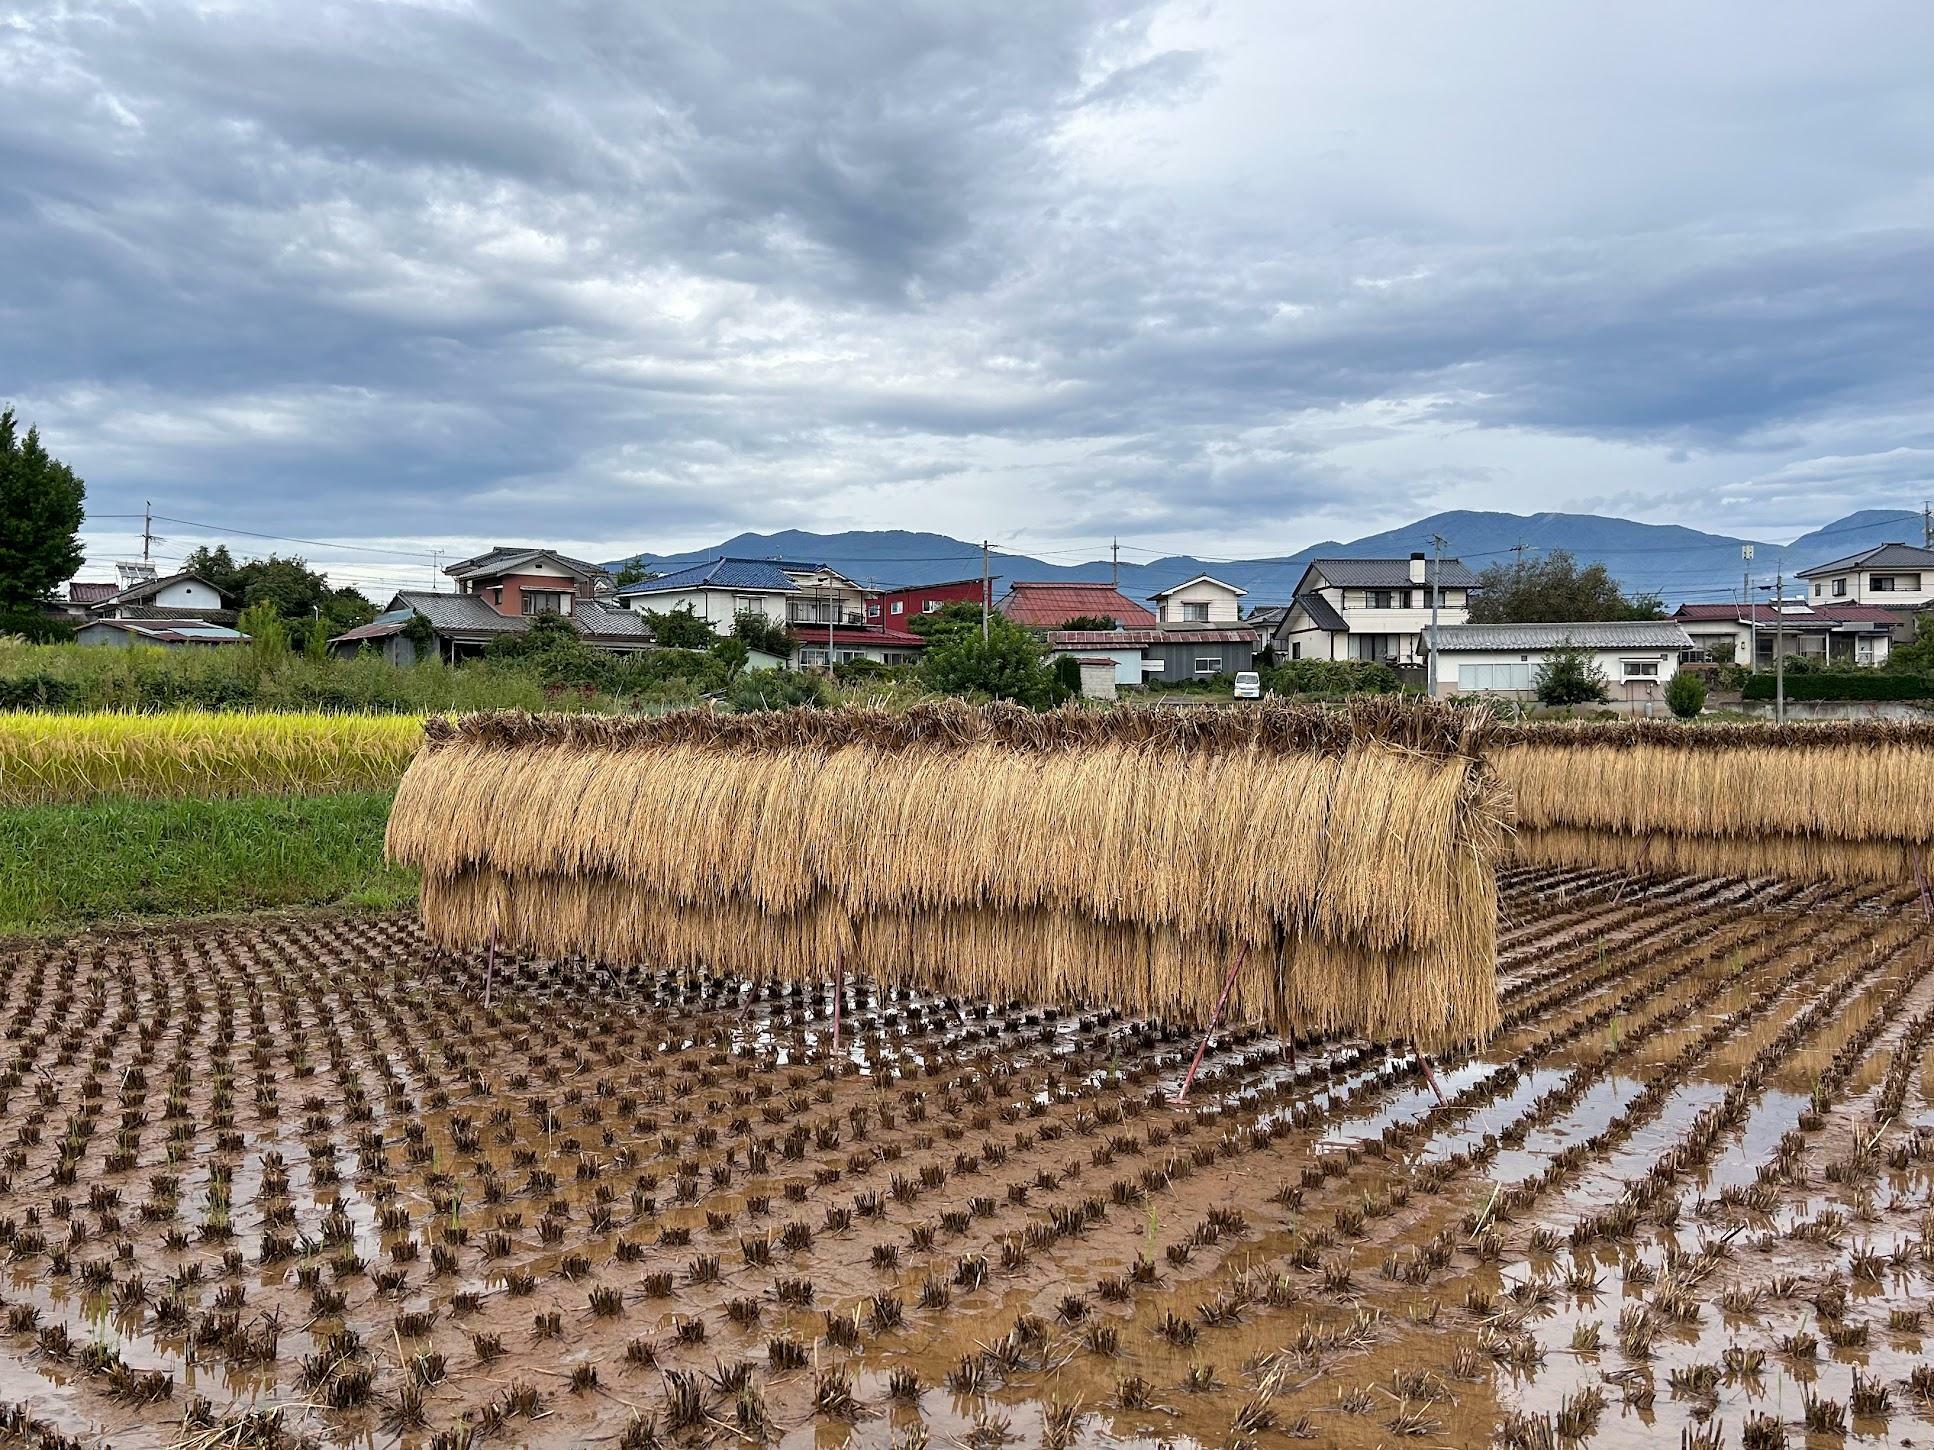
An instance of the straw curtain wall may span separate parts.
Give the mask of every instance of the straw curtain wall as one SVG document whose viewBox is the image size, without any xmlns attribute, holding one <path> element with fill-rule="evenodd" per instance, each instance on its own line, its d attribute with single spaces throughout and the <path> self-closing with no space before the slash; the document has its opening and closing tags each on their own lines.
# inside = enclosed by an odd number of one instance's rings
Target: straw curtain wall
<svg viewBox="0 0 1934 1450">
<path fill-rule="evenodd" d="M 1483 758 L 1485 717 L 1443 705 L 1382 699 L 1337 709 L 1275 703 L 1244 710 L 1031 711 L 946 704 L 900 712 L 802 711 L 732 717 L 692 711 L 648 720 L 491 715 L 434 723 L 398 794 L 387 840 L 392 857 L 423 870 L 423 919 L 438 942 L 471 949 L 490 939 L 531 952 L 816 980 L 839 964 L 881 980 L 991 997 L 1097 1000 L 1193 1021 L 1208 1017 L 1239 945 L 1247 945 L 1230 1015 L 1285 1027 L 1346 1028 L 1434 1047 L 1481 1036 L 1494 1025 L 1495 874 L 1508 805 Z"/>
</svg>

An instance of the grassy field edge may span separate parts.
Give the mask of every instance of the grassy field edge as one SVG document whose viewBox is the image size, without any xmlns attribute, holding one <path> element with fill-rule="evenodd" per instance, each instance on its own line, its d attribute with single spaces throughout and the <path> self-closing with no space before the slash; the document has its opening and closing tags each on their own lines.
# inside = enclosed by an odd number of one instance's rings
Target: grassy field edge
<svg viewBox="0 0 1934 1450">
<path fill-rule="evenodd" d="M 206 916 L 289 906 L 334 905 L 380 910 L 410 906 L 416 900 L 416 875 L 383 862 L 383 835 L 392 798 L 390 791 L 360 791 L 321 795 L 162 800 L 108 799 L 72 804 L 0 807 L 0 935 L 36 935 L 128 920 Z"/>
</svg>

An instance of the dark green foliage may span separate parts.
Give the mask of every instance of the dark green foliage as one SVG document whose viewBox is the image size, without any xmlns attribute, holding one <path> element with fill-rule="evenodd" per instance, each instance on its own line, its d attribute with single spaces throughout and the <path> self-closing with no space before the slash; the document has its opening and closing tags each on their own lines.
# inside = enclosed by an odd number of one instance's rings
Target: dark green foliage
<svg viewBox="0 0 1934 1450">
<path fill-rule="evenodd" d="M 697 615 L 689 604 L 666 612 L 644 610 L 643 614 L 658 644 L 671 648 L 708 649 L 718 638 L 710 623 Z"/>
<path fill-rule="evenodd" d="M 1704 678 L 1695 671 L 1682 669 L 1675 673 L 1665 689 L 1666 702 L 1675 716 L 1684 719 L 1694 718 L 1703 710 L 1707 695 L 1707 688 Z"/>
<path fill-rule="evenodd" d="M 391 797 L 386 791 L 322 796 L 153 801 L 115 800 L 89 804 L 0 808 L 0 934 L 136 915 L 193 915 L 290 905 L 343 902 L 385 908 L 411 903 L 416 890 L 415 873 L 384 864 L 383 839 Z"/>
<path fill-rule="evenodd" d="M 1540 702 L 1547 706 L 1566 706 L 1610 700 L 1609 682 L 1589 652 L 1568 643 L 1549 652 L 1534 674 L 1533 685 Z"/>
<path fill-rule="evenodd" d="M 931 632 L 920 675 L 929 688 L 939 693 L 1011 700 L 1039 710 L 1056 704 L 1056 681 L 1046 665 L 1042 641 L 1026 629 L 997 614 L 990 616 L 988 640 L 982 641 L 978 609 L 952 604 L 922 619 L 939 619 L 958 608 L 974 609 L 970 628 L 949 627 L 946 633 Z"/>
<path fill-rule="evenodd" d="M 1786 699 L 1813 701 L 1877 701 L 1934 699 L 1934 676 L 1896 673 L 1890 671 L 1860 670 L 1794 672 L 1789 661 L 1785 689 Z M 1744 699 L 1762 701 L 1775 699 L 1776 676 L 1770 669 L 1752 675 L 1745 683 L 1742 693 Z"/>
<path fill-rule="evenodd" d="M 745 641 L 735 635 L 720 637 L 710 647 L 710 653 L 725 665 L 734 675 L 748 663 L 750 651 Z"/>
<path fill-rule="evenodd" d="M 1336 697 L 1360 694 L 1389 694 L 1401 691 L 1401 680 L 1388 665 L 1373 661 L 1298 659 L 1284 662 L 1274 669 L 1262 671 L 1264 687 L 1272 693 L 1284 696 L 1302 694 Z"/>
<path fill-rule="evenodd" d="M 290 627 L 291 637 L 318 616 L 326 622 L 332 635 L 368 622 L 377 615 L 376 606 L 353 587 L 331 588 L 324 573 L 309 568 L 302 557 L 274 555 L 237 564 L 225 544 L 212 549 L 202 545 L 183 560 L 182 572 L 197 574 L 221 592 L 233 607 L 244 608 L 266 604 Z"/>
<path fill-rule="evenodd" d="M 1552 623 L 1663 619 L 1662 603 L 1656 593 L 1624 597 L 1602 563 L 1579 567 L 1572 553 L 1555 549 L 1530 563 L 1493 564 L 1480 574 L 1469 612 L 1470 623 Z"/>
<path fill-rule="evenodd" d="M 56 589 L 77 571 L 85 557 L 78 535 L 84 518 L 85 485 L 72 469 L 46 452 L 34 427 L 20 438 L 13 409 L 0 410 L 0 620 L 10 628 L 40 614 L 34 606 L 52 598 Z"/>
<path fill-rule="evenodd" d="M 1885 666 L 1887 671 L 1911 674 L 1934 675 L 1934 609 L 1920 611 L 1917 616 L 1916 633 L 1909 643 L 1892 645 Z"/>
<path fill-rule="evenodd" d="M 74 625 L 67 620 L 53 617 L 45 613 L 39 606 L 31 604 L 0 604 L 0 636 L 16 636 L 38 643 L 58 643 L 70 641 L 74 634 Z"/>
<path fill-rule="evenodd" d="M 908 620 L 906 627 L 909 632 L 926 638 L 931 645 L 942 640 L 958 639 L 970 631 L 978 637 L 982 613 L 980 604 L 963 601 L 950 601 L 934 612 L 918 614 Z M 997 620 L 1003 616 L 993 615 Z"/>
<path fill-rule="evenodd" d="M 788 660 L 798 646 L 798 641 L 787 626 L 758 611 L 742 611 L 734 615 L 734 635 L 750 649 L 757 650 Z"/>
<path fill-rule="evenodd" d="M 1111 631 L 1118 628 L 1118 622 L 1111 616 L 1075 616 L 1064 621 L 1058 628 L 1071 631 Z"/>
<path fill-rule="evenodd" d="M 1053 666 L 1057 691 L 1063 699 L 1079 695 L 1081 691 L 1081 671 L 1078 658 L 1071 655 L 1061 655 L 1055 658 Z"/>
<path fill-rule="evenodd" d="M 832 688 L 823 675 L 773 670 L 755 670 L 741 674 L 726 691 L 725 700 L 731 709 L 739 713 L 800 707 L 823 707 L 835 703 Z"/>
<path fill-rule="evenodd" d="M 620 589 L 633 584 L 641 583 L 658 576 L 644 565 L 641 558 L 635 557 L 621 565 L 612 578 L 613 586 Z"/>
</svg>

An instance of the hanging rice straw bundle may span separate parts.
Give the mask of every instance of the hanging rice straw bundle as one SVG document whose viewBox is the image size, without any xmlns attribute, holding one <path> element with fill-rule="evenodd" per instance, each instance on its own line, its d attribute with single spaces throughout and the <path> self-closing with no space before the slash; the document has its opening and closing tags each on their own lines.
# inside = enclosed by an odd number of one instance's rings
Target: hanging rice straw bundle
<svg viewBox="0 0 1934 1450">
<path fill-rule="evenodd" d="M 1434 1047 L 1483 1035 L 1494 1023 L 1495 881 L 1507 801 L 1481 757 L 1486 723 L 1479 713 L 1385 698 L 1338 709 L 1272 703 L 1256 709 L 1060 711 L 941 704 L 904 711 L 800 711 L 732 717 L 693 711 L 650 719 L 489 715 L 434 722 L 399 791 L 387 838 L 391 857 L 422 869 L 425 925 L 444 945 L 471 949 L 489 940 L 547 955 L 575 953 L 669 967 L 820 980 L 840 963 L 876 978 L 995 998 L 1090 999 L 1196 1021 L 1210 1016 L 1231 961 L 1242 957 L 1229 1011 L 1282 1026 L 1346 1027 Z"/>
<path fill-rule="evenodd" d="M 1660 721 L 1597 724 L 1540 724 L 1501 729 L 1494 738 L 1490 757 L 1517 804 L 1516 858 L 1527 862 L 1712 875 L 1775 875 L 1822 880 L 1910 881 L 1934 852 L 1934 723 L 1874 721 L 1705 725 Z"/>
</svg>

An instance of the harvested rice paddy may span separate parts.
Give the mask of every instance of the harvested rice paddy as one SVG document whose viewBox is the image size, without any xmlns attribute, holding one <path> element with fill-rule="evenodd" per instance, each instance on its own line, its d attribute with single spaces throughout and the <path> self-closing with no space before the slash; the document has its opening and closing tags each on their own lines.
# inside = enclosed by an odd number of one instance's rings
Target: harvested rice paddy
<svg viewBox="0 0 1934 1450">
<path fill-rule="evenodd" d="M 1288 1042 L 1245 1028 L 1214 1038 L 1186 1110 L 1169 1105 L 1196 1039 L 1110 1010 L 977 1003 L 850 980 L 837 1008 L 828 988 L 500 957 L 488 992 L 483 958 L 440 956 L 410 918 L 311 914 L 0 946 L 5 1134 L 0 1143 L 0 1432 L 29 1443 L 132 1446 L 782 1443 L 788 1445 L 1769 1445 L 1933 1439 L 1934 952 L 1915 888 L 1686 877 L 1637 881 L 1602 870 L 1531 866 L 1501 874 L 1500 1031 L 1479 1053 L 1431 1061 L 1346 1039 Z"/>
</svg>

